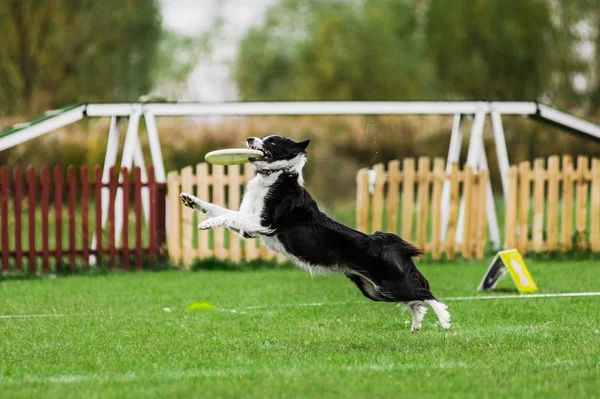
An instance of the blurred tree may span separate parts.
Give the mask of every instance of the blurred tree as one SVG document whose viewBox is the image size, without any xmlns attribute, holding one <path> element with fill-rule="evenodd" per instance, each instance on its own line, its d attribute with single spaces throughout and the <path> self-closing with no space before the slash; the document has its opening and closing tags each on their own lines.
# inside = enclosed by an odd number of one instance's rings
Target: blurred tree
<svg viewBox="0 0 600 399">
<path fill-rule="evenodd" d="M 151 75 L 161 31 L 161 20 L 159 10 L 155 0 L 47 0 L 43 2 L 23 0 L 4 0 L 0 5 L 0 113 L 31 113 L 72 102 L 83 101 L 116 101 L 133 100 L 150 89 L 152 84 Z"/>
<path fill-rule="evenodd" d="M 501 0 L 357 0 L 350 2 L 335 0 L 283 0 L 269 10 L 264 25 L 250 29 L 240 45 L 235 72 L 241 98 L 245 100 L 373 100 L 458 99 L 541 100 L 566 108 L 580 108 L 587 102 L 600 104 L 600 62 L 587 59 L 581 50 L 582 45 L 593 43 L 596 49 L 599 45 L 600 0 Z M 574 82 L 583 79 L 588 83 L 589 89 L 583 92 Z"/>
<path fill-rule="evenodd" d="M 442 89 L 451 97 L 475 99 L 531 100 L 550 92 L 554 83 L 565 83 L 553 81 L 559 71 L 567 77 L 577 69 L 578 65 L 573 61 L 573 35 L 553 22 L 549 0 L 505 0 L 500 2 L 495 0 L 453 0 L 449 1 L 431 1 L 426 13 L 425 24 L 428 52 L 434 61 Z"/>
<path fill-rule="evenodd" d="M 197 65 L 201 56 L 208 54 L 212 49 L 212 32 L 204 34 L 198 37 L 184 36 L 172 31 L 164 30 L 158 48 L 155 65 L 152 71 L 153 90 L 152 94 L 163 98 L 176 100 L 181 98 L 186 90 L 189 75 Z"/>
<path fill-rule="evenodd" d="M 365 1 L 343 2 L 335 0 L 316 1 L 285 0 L 268 11 L 264 26 L 251 29 L 241 43 L 235 73 L 241 98 L 247 100 L 370 100 L 415 99 L 433 97 L 434 85 L 433 67 L 424 57 L 424 41 L 416 26 L 416 1 L 406 0 Z"/>
<path fill-rule="evenodd" d="M 581 18 L 575 28 L 580 36 L 579 49 L 589 62 L 589 68 L 588 73 L 583 76 L 586 83 L 583 91 L 588 99 L 587 106 L 587 114 L 591 117 L 600 117 L 600 0 L 573 0 L 570 7 L 577 7 L 580 11 L 577 15 Z"/>
</svg>

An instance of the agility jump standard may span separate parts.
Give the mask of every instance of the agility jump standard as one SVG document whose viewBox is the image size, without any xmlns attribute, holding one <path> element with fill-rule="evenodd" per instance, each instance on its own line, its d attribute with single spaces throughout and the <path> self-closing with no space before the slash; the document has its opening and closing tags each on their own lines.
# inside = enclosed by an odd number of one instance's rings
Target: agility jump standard
<svg viewBox="0 0 600 399">
<path fill-rule="evenodd" d="M 139 120 L 143 115 L 149 142 L 150 155 L 155 168 L 157 182 L 166 182 L 166 177 L 155 117 L 164 116 L 221 116 L 328 115 L 453 115 L 453 125 L 447 160 L 447 173 L 451 164 L 458 161 L 463 137 L 462 129 L 466 118 L 471 119 L 470 138 L 466 164 L 476 170 L 487 170 L 488 166 L 483 141 L 483 130 L 485 118 L 489 116 L 491 120 L 504 197 L 508 196 L 507 176 L 509 164 L 502 122 L 502 115 L 518 115 L 527 116 L 590 139 L 600 140 L 600 126 L 536 102 L 232 102 L 228 103 L 110 103 L 102 104 L 82 103 L 47 112 L 43 117 L 26 123 L 16 125 L 0 134 L 0 151 L 17 145 L 88 117 L 111 117 L 103 171 L 103 181 L 108 180 L 109 168 L 115 165 L 119 151 L 119 121 L 127 119 L 127 130 L 122 152 L 121 167 L 131 168 L 135 164 L 145 172 L 144 158 L 138 135 Z M 500 235 L 491 184 L 488 181 L 486 213 L 491 242 L 495 248 L 500 248 Z M 446 237 L 448 217 L 449 186 L 446 182 L 442 195 L 442 239 Z M 105 224 L 108 208 L 108 190 L 103 195 L 102 224 Z M 462 238 L 462 221 L 465 209 L 461 206 L 457 236 Z M 149 197 L 147 191 L 143 196 L 144 214 L 148 217 Z M 122 225 L 123 214 L 116 214 L 117 238 Z M 118 191 L 116 201 L 121 200 L 122 192 Z"/>
</svg>

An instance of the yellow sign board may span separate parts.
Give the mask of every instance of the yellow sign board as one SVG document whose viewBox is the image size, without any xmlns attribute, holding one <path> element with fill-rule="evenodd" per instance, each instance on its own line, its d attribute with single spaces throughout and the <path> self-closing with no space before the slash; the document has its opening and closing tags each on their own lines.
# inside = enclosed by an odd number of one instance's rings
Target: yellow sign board
<svg viewBox="0 0 600 399">
<path fill-rule="evenodd" d="M 520 293 L 536 293 L 537 287 L 521 255 L 517 249 L 499 251 L 491 263 L 489 268 L 478 288 L 479 291 L 492 290 L 501 278 L 506 274 L 510 274 Z"/>
</svg>

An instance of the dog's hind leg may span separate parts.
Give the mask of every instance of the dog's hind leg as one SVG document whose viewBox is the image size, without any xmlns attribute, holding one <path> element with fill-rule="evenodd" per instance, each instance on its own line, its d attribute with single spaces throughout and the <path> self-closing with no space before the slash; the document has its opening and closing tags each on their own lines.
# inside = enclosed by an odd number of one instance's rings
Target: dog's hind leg
<svg viewBox="0 0 600 399">
<path fill-rule="evenodd" d="M 412 301 L 405 303 L 411 313 L 412 317 L 412 321 L 411 332 L 414 334 L 418 332 L 421 327 L 423 318 L 427 312 L 427 307 L 425 307 L 423 301 Z"/>
<path fill-rule="evenodd" d="M 227 209 L 210 203 L 202 200 L 190 194 L 186 193 L 180 193 L 180 199 L 183 204 L 193 210 L 201 212 L 204 215 L 210 218 L 217 217 L 233 211 Z"/>
<path fill-rule="evenodd" d="M 451 318 L 449 313 L 447 310 L 447 305 L 444 304 L 436 300 L 426 300 L 425 302 L 430 305 L 433 310 L 437 316 L 441 325 L 445 330 L 450 329 L 451 325 Z"/>
</svg>

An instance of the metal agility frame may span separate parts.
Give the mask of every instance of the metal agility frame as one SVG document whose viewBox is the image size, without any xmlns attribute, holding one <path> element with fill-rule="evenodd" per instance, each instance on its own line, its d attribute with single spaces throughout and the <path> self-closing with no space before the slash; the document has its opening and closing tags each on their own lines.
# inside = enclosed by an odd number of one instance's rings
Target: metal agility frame
<svg viewBox="0 0 600 399">
<path fill-rule="evenodd" d="M 506 199 L 508 190 L 507 175 L 509 164 L 502 121 L 502 115 L 517 115 L 528 116 L 589 138 L 600 140 L 600 126 L 536 102 L 478 102 L 269 102 L 191 103 L 145 103 L 77 104 L 47 113 L 42 117 L 27 123 L 16 125 L 12 128 L 0 133 L 0 151 L 17 145 L 87 117 L 111 117 L 102 179 L 107 181 L 110 168 L 116 164 L 119 147 L 119 120 L 127 119 L 127 130 L 122 153 L 121 167 L 140 166 L 146 180 L 143 154 L 138 135 L 139 118 L 144 118 L 149 142 L 151 159 L 155 167 L 157 182 L 166 182 L 166 176 L 155 118 L 159 116 L 231 116 L 366 115 L 453 115 L 453 125 L 447 160 L 447 172 L 453 162 L 458 162 L 463 138 L 463 128 L 466 117 L 472 117 L 469 145 L 466 164 L 476 170 L 487 170 L 488 166 L 483 141 L 483 130 L 486 117 L 490 116 L 501 177 L 503 193 Z M 491 185 L 488 181 L 486 209 L 490 238 L 495 249 L 500 247 L 500 236 Z M 446 182 L 442 195 L 442 238 L 446 237 L 448 218 L 449 186 Z M 106 222 L 108 207 L 108 191 L 103 191 L 102 225 Z M 462 238 L 462 221 L 465 209 L 462 205 L 459 215 L 458 237 Z M 117 233 L 121 230 L 123 214 L 116 214 Z M 144 213 L 148 216 L 148 192 L 143 195 Z M 118 190 L 115 201 L 122 200 L 122 192 Z"/>
</svg>

